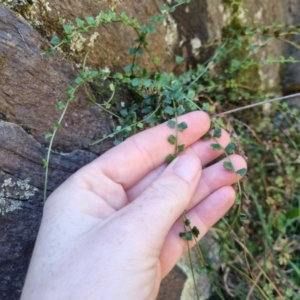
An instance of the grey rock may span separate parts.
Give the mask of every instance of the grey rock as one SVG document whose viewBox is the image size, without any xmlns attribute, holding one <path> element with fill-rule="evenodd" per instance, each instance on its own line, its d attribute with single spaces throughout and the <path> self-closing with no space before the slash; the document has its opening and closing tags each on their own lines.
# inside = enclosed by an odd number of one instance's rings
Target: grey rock
<svg viewBox="0 0 300 300">
<path fill-rule="evenodd" d="M 28 134 L 18 125 L 2 121 L 0 125 L 0 228 L 0 298 L 4 300 L 7 299 L 19 299 L 23 283 L 36 237 L 42 215 L 43 205 L 44 175 L 45 171 L 43 167 L 42 160 L 46 155 L 47 149 Z M 73 152 L 65 154 L 53 153 L 50 162 L 49 183 L 47 192 L 49 194 L 68 177 L 78 169 L 98 157 L 94 154 L 83 150 L 74 150 Z"/>
</svg>

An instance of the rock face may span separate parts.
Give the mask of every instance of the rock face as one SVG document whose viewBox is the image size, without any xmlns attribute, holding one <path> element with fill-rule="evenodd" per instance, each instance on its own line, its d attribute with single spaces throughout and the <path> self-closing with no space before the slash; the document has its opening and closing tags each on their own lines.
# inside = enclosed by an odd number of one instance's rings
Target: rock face
<svg viewBox="0 0 300 300">
<path fill-rule="evenodd" d="M 50 56 L 41 55 L 49 46 L 46 40 L 26 22 L 18 18 L 15 13 L 0 6 L 0 113 L 1 119 L 21 125 L 38 141 L 45 145 L 49 143 L 43 137 L 45 132 L 50 131 L 61 113 L 56 107 L 57 102 L 66 99 L 66 88 L 78 75 L 58 52 Z M 61 151 L 71 151 L 75 149 L 89 149 L 89 143 L 100 138 L 104 133 L 108 133 L 112 130 L 109 126 L 105 116 L 96 106 L 91 106 L 84 92 L 80 90 L 76 98 L 72 103 L 55 141 L 54 149 Z M 102 146 L 93 148 L 94 152 L 99 153 L 103 152 Z"/>
<path fill-rule="evenodd" d="M 130 1 L 130 6 L 127 1 L 118 1 L 114 0 L 98 1 L 88 0 L 83 2 L 79 0 L 74 0 L 71 4 L 67 1 L 54 0 L 50 2 L 41 0 L 28 3 L 23 5 L 13 4 L 9 1 L 3 1 L 7 5 L 14 8 L 28 20 L 41 32 L 45 33 L 49 38 L 54 35 L 63 36 L 62 27 L 62 23 L 75 24 L 75 17 L 83 19 L 87 16 L 92 16 L 96 17 L 101 10 L 105 11 L 111 10 L 119 14 L 124 11 L 130 18 L 137 18 L 141 25 L 149 25 L 149 17 L 160 14 L 160 8 L 164 2 L 163 0 L 147 1 Z M 178 22 L 183 11 L 179 11 L 174 16 L 168 15 L 165 22 L 156 25 L 156 33 L 148 35 L 147 51 L 150 55 L 145 55 L 140 58 L 138 57 L 136 62 L 145 67 L 153 73 L 157 69 L 151 61 L 152 57 L 159 57 L 159 61 L 158 65 L 159 69 L 166 71 L 171 71 L 177 67 L 174 58 L 175 53 L 179 54 L 184 52 L 185 57 L 191 57 L 191 40 L 195 38 L 194 34 L 201 35 L 203 39 L 207 37 L 205 21 L 200 18 L 191 20 L 189 17 L 185 18 L 181 27 Z M 133 41 L 138 38 L 137 34 L 135 30 L 127 26 L 118 23 L 105 25 L 96 30 L 90 34 L 80 35 L 73 39 L 71 49 L 66 50 L 72 58 L 74 60 L 81 63 L 86 53 L 86 46 L 90 42 L 91 34 L 95 32 L 99 35 L 95 40 L 93 49 L 88 58 L 87 65 L 95 68 L 99 68 L 109 67 L 112 71 L 122 70 L 124 66 L 132 63 L 132 57 L 128 55 L 128 48 L 137 46 Z M 194 1 L 186 13 L 188 15 L 196 9 L 205 15 L 205 10 L 200 2 Z M 188 30 L 182 28 L 192 28 L 192 31 Z M 188 59 L 187 64 L 193 60 Z"/>
<path fill-rule="evenodd" d="M 300 76 L 299 67 L 298 63 L 296 64 L 288 64 L 284 65 L 282 72 L 282 77 L 283 93 L 287 95 L 300 92 Z M 296 1 L 288 0 L 286 4 L 286 13 L 287 23 L 292 24 L 299 24 L 300 18 L 300 3 Z M 293 56 L 299 62 L 300 56 L 299 49 L 289 44 L 285 44 L 284 53 L 286 57 Z M 289 102 L 299 108 L 300 108 L 300 98 L 299 96 Z M 300 41 L 299 35 L 292 36 L 292 41 L 298 45 Z"/>
<path fill-rule="evenodd" d="M 47 40 L 54 34 L 62 36 L 61 23 L 74 23 L 75 17 L 96 16 L 100 10 L 112 9 L 119 13 L 124 11 L 131 17 L 137 17 L 141 23 L 147 22 L 149 16 L 159 13 L 159 7 L 163 4 L 163 0 L 149 1 L 110 0 L 94 1 L 62 1 L 55 0 L 48 2 L 43 0 L 31 1 L 14 1 L 0 0 L 0 4 L 6 4 L 10 9 L 0 5 L 0 248 L 0 299 L 9 300 L 19 299 L 22 286 L 42 214 L 44 171 L 41 160 L 46 156 L 48 142 L 44 137 L 44 133 L 50 130 L 61 113 L 56 107 L 57 102 L 66 98 L 65 89 L 79 74 L 59 52 L 49 56 L 40 55 L 49 47 Z M 148 48 L 150 55 L 160 57 L 159 68 L 164 71 L 174 71 L 179 72 L 209 57 L 210 51 L 199 52 L 198 48 L 208 40 L 220 36 L 222 28 L 227 22 L 232 13 L 232 8 L 223 1 L 192 0 L 189 5 L 180 7 L 175 13 L 167 17 L 165 22 L 157 26 L 157 34 L 149 35 Z M 89 143 L 111 132 L 115 126 L 111 119 L 96 106 L 90 104 L 84 91 L 78 91 L 76 98 L 71 104 L 53 146 L 56 151 L 51 157 L 48 189 L 49 193 L 75 171 L 112 146 L 109 141 L 90 148 Z M 132 62 L 132 57 L 127 55 L 127 48 L 132 46 L 132 40 L 136 38 L 136 34 L 132 29 L 116 24 L 101 27 L 93 49 L 88 60 L 88 66 L 96 68 L 102 68 L 107 66 L 112 70 L 119 70 Z M 283 0 L 275 2 L 271 0 L 263 1 L 248 0 L 244 2 L 250 11 L 239 16 L 246 22 L 257 21 L 267 23 L 285 21 L 288 13 Z M 158 299 L 184 300 L 192 298 L 190 291 L 182 291 L 186 276 L 180 269 L 176 268 L 164 281 Z M 275 87 L 279 79 L 279 65 L 264 67 L 260 72 L 261 80 L 266 87 Z M 82 50 L 79 41 L 72 51 L 64 49 L 69 59 L 81 63 L 86 49 L 84 43 Z M 282 50 L 280 45 L 261 52 L 259 59 L 264 59 L 269 55 L 278 56 Z M 149 57 L 144 56 L 139 63 L 154 73 L 155 69 Z M 117 102 L 132 97 L 129 91 L 121 89 L 116 94 Z M 186 58 L 185 64 L 178 66 L 174 63 L 175 53 Z M 97 99 L 102 102 L 106 101 L 101 94 Z M 296 5 L 289 0 L 289 7 Z M 182 260 L 181 269 L 185 269 Z M 90 93 L 94 94 L 92 90 L 88 87 Z"/>
<path fill-rule="evenodd" d="M 11 123 L 2 121 L 0 124 L 0 159 L 1 163 L 0 168 L 0 220 L 1 218 L 0 227 L 0 279 L 1 283 L 0 290 L 0 295 L 1 299 L 19 299 L 24 279 L 42 215 L 43 203 L 44 169 L 41 162 L 46 154 L 46 148 L 36 141 L 19 126 Z M 49 193 L 80 167 L 95 159 L 96 155 L 90 152 L 79 150 L 75 150 L 65 155 L 57 154 L 52 155 L 48 189 Z"/>
</svg>

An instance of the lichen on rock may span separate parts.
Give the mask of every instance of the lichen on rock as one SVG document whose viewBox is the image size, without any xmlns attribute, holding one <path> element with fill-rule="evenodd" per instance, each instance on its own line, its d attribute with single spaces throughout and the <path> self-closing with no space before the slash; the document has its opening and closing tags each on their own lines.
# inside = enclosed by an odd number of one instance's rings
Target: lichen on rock
<svg viewBox="0 0 300 300">
<path fill-rule="evenodd" d="M 23 200 L 27 200 L 34 196 L 38 189 L 29 184 L 30 180 L 29 178 L 22 180 L 15 180 L 10 177 L 5 179 L 1 185 L 0 190 L 0 214 L 4 215 L 17 209 L 21 209 Z"/>
</svg>

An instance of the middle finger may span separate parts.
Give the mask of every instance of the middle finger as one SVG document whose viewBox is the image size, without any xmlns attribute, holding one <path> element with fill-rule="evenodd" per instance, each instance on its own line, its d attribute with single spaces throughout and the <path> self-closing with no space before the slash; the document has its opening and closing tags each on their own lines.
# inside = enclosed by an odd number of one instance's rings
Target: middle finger
<svg viewBox="0 0 300 300">
<path fill-rule="evenodd" d="M 203 167 L 221 155 L 224 152 L 221 150 L 213 150 L 210 145 L 217 142 L 211 139 L 206 141 L 200 140 L 196 142 L 184 151 L 186 153 L 192 153 L 198 156 L 201 162 Z M 163 171 L 166 168 L 167 164 L 163 164 L 158 167 L 149 173 L 144 177 L 135 185 L 131 188 L 126 191 L 127 197 L 130 202 L 136 198 L 156 179 Z M 223 130 L 220 138 L 217 139 L 218 142 L 224 149 L 230 140 L 230 136 L 227 132 Z"/>
</svg>

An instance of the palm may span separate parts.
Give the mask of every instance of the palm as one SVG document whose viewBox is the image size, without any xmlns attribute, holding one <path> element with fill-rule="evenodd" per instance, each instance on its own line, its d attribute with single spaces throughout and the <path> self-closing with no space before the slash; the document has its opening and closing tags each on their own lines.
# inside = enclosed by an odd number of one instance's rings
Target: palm
<svg viewBox="0 0 300 300">
<path fill-rule="evenodd" d="M 236 181 L 236 176 L 223 168 L 222 161 L 203 170 L 201 177 L 191 194 L 191 202 L 174 206 L 171 214 L 163 208 L 160 199 L 176 197 L 171 188 L 167 191 L 168 195 L 160 195 L 147 200 L 143 192 L 152 189 L 157 192 L 160 188 L 155 185 L 155 180 L 166 167 L 164 163 L 166 156 L 173 152 L 173 147 L 166 139 L 174 130 L 163 124 L 132 137 L 117 147 L 112 149 L 74 174 L 50 196 L 46 203 L 44 217 L 35 251 L 35 255 L 45 255 L 45 250 L 53 260 L 52 265 L 61 265 L 61 273 L 65 267 L 71 272 L 70 267 L 74 254 L 74 248 L 79 250 L 74 256 L 79 258 L 88 255 L 83 265 L 74 265 L 74 273 L 83 272 L 94 267 L 97 262 L 102 261 L 101 267 L 86 275 L 86 285 L 88 286 L 95 282 L 94 290 L 101 288 L 101 278 L 118 278 L 123 285 L 127 277 L 135 281 L 137 290 L 141 286 L 147 286 L 147 297 L 156 295 L 161 280 L 171 269 L 186 250 L 186 243 L 177 235 L 183 228 L 179 217 L 183 210 L 187 210 L 188 217 L 200 230 L 200 238 L 229 208 L 233 203 L 235 194 L 230 185 Z M 213 151 L 210 146 L 211 141 L 196 141 L 209 130 L 209 120 L 206 114 L 196 112 L 180 117 L 181 121 L 187 122 L 188 128 L 178 136 L 179 143 L 188 146 L 185 152 L 198 155 L 203 167 L 220 155 L 223 151 Z M 244 167 L 245 163 L 241 157 L 234 155 L 231 160 L 237 168 Z M 224 132 L 218 142 L 225 147 L 229 140 L 228 134 Z M 49 229 L 49 224 L 56 226 L 65 234 L 58 235 L 56 230 Z M 52 242 L 52 249 L 42 245 L 49 243 L 49 238 Z M 161 209 L 152 209 L 158 202 Z M 128 295 L 128 299 L 137 299 L 136 295 L 132 298 Z M 53 248 L 58 255 L 52 254 Z M 75 287 L 79 283 L 73 280 Z M 155 286 L 149 286 L 150 281 Z"/>
</svg>

